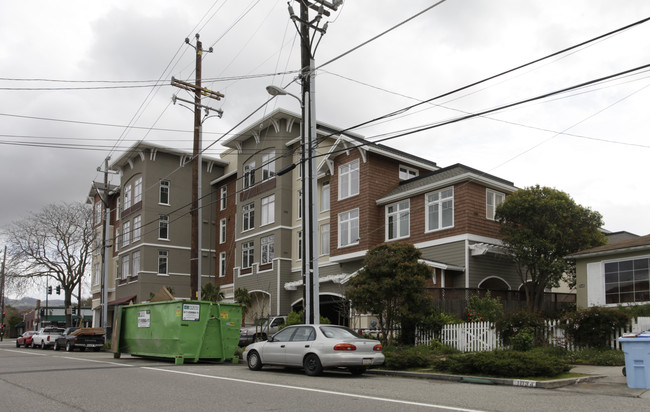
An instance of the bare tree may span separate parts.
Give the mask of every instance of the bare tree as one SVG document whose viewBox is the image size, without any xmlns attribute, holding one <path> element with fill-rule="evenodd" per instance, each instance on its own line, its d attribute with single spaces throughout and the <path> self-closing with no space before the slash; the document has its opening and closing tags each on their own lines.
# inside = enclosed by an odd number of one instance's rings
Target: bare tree
<svg viewBox="0 0 650 412">
<path fill-rule="evenodd" d="M 28 217 L 10 224 L 3 232 L 8 244 L 8 262 L 11 266 L 10 276 L 15 277 L 16 283 L 45 278 L 51 278 L 54 290 L 59 284 L 64 292 L 65 309 L 71 307 L 71 296 L 78 287 L 89 264 L 92 254 L 92 244 L 94 235 L 92 227 L 92 209 L 87 205 L 78 202 L 49 205 L 37 213 L 30 213 Z M 72 322 L 71 314 L 66 310 L 66 325 L 70 326 Z"/>
</svg>

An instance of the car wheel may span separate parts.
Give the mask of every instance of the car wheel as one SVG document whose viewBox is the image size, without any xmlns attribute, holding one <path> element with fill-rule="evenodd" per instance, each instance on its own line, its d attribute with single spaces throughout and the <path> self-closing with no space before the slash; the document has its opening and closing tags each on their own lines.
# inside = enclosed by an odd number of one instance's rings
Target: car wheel
<svg viewBox="0 0 650 412">
<path fill-rule="evenodd" d="M 316 376 L 321 374 L 323 370 L 322 365 L 317 355 L 313 354 L 308 354 L 305 358 L 303 364 L 306 374 L 310 376 Z"/>
<path fill-rule="evenodd" d="M 56 351 L 60 350 L 59 349 L 59 346 L 57 341 L 55 341 L 53 346 L 53 350 Z"/>
<path fill-rule="evenodd" d="M 40 347 L 42 350 L 45 350 L 46 348 L 45 342 L 43 341 L 42 340 Z"/>
<path fill-rule="evenodd" d="M 261 361 L 261 359 L 257 351 L 252 351 L 248 354 L 247 359 L 247 364 L 249 368 L 249 369 L 254 370 L 256 371 L 261 369 L 263 365 Z"/>
<path fill-rule="evenodd" d="M 356 367 L 351 367 L 348 369 L 350 373 L 354 376 L 359 376 L 363 374 L 366 370 L 366 369 L 367 368 L 358 366 Z"/>
<path fill-rule="evenodd" d="M 73 352 L 73 348 L 70 342 L 67 342 L 65 348 L 66 352 Z"/>
</svg>

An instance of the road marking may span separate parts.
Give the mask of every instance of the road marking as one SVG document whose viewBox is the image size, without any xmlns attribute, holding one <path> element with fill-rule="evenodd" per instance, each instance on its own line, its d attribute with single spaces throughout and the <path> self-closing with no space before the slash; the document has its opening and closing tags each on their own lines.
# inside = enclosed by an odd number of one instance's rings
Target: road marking
<svg viewBox="0 0 650 412">
<path fill-rule="evenodd" d="M 186 375 L 241 383 L 295 390 L 348 397 L 385 402 L 395 403 L 412 406 L 418 406 L 443 409 L 452 411 L 473 412 L 485 412 L 479 410 L 424 403 L 385 398 L 356 394 L 309 388 L 305 388 L 287 385 L 260 382 L 235 378 L 221 377 L 190 372 L 178 371 L 160 368 L 148 367 L 141 367 L 142 369 Z"/>
</svg>

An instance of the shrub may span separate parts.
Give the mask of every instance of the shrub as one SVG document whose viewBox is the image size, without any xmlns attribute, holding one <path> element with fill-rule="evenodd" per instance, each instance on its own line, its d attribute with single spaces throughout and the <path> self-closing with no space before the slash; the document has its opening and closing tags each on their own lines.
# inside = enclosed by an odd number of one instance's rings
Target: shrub
<svg viewBox="0 0 650 412">
<path fill-rule="evenodd" d="M 589 348 L 568 353 L 568 358 L 571 363 L 578 364 L 585 364 L 603 366 L 625 366 L 625 357 L 622 351 L 615 349 L 601 349 Z"/>
<path fill-rule="evenodd" d="M 498 350 L 490 352 L 483 352 L 449 356 L 445 359 L 439 359 L 434 362 L 434 368 L 456 374 L 471 374 L 513 378 L 520 377 L 554 377 L 571 369 L 566 359 L 535 352 L 523 352 L 508 350 Z"/>
<path fill-rule="evenodd" d="M 424 318 L 424 320 L 417 325 L 421 330 L 432 331 L 436 336 L 440 333 L 444 325 L 451 324 L 460 323 L 460 320 L 453 315 L 444 312 L 437 308 L 434 308 L 433 313 L 430 315 Z"/>
<path fill-rule="evenodd" d="M 535 332 L 533 328 L 529 327 L 525 327 L 520 329 L 511 339 L 512 349 L 518 351 L 526 351 L 530 350 L 534 346 Z"/>
<path fill-rule="evenodd" d="M 496 322 L 496 327 L 504 344 L 507 345 L 512 345 L 512 340 L 517 334 L 521 330 L 525 328 L 529 328 L 533 330 L 533 343 L 538 345 L 542 343 L 543 332 L 544 328 L 544 319 L 534 313 L 523 311 L 507 316 Z"/>
<path fill-rule="evenodd" d="M 615 308 L 592 307 L 585 310 L 579 311 L 567 317 L 567 334 L 573 341 L 576 346 L 584 348 L 586 347 L 601 348 L 608 347 L 614 332 L 619 329 L 628 326 L 630 319 L 630 315 L 625 311 Z"/>
<path fill-rule="evenodd" d="M 650 304 L 633 304 L 628 306 L 619 306 L 619 310 L 620 309 L 628 313 L 631 317 L 635 318 L 640 317 L 650 317 Z"/>
<path fill-rule="evenodd" d="M 412 346 L 388 346 L 384 347 L 382 352 L 386 358 L 384 368 L 394 370 L 404 370 L 416 368 L 430 368 L 438 356 L 450 354 L 457 354 L 459 351 L 446 345 L 444 345 L 438 341 L 433 341 L 430 345 Z"/>
<path fill-rule="evenodd" d="M 298 324 L 302 324 L 306 322 L 304 322 L 304 315 L 303 311 L 298 312 L 291 312 L 287 315 L 287 319 L 285 325 L 280 325 L 279 330 L 287 326 Z M 328 318 L 321 316 L 320 319 L 320 324 L 331 324 Z"/>
<path fill-rule="evenodd" d="M 481 298 L 477 295 L 471 295 L 466 306 L 466 318 L 468 322 L 479 322 L 484 321 L 491 322 L 495 322 L 502 318 L 504 313 L 502 305 L 499 298 L 492 298 L 489 290 L 485 297 Z"/>
</svg>

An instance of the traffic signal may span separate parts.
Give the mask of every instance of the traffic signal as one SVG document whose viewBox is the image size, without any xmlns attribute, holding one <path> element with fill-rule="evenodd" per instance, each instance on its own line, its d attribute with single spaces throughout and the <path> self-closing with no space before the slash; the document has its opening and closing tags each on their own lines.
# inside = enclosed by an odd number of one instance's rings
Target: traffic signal
<svg viewBox="0 0 650 412">
<path fill-rule="evenodd" d="M 56 294 L 59 295 L 60 295 L 61 287 L 60 285 L 56 287 Z"/>
<path fill-rule="evenodd" d="M 48 286 L 48 295 L 51 295 L 52 293 L 52 286 Z"/>
</svg>

